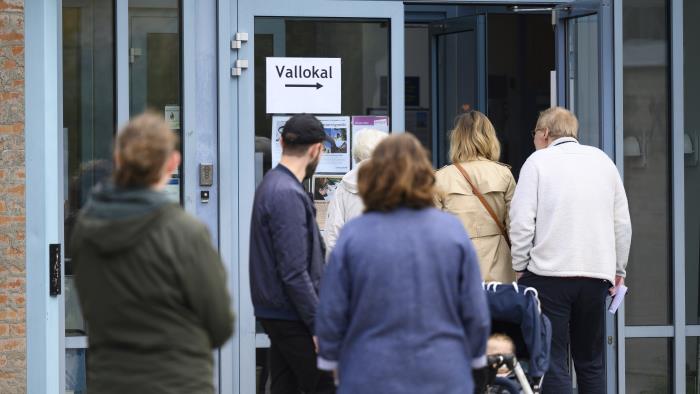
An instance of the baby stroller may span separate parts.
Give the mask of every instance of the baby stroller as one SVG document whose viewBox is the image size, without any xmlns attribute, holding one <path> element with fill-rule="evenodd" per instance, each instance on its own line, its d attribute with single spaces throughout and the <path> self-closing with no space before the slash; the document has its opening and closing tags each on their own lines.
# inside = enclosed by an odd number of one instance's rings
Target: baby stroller
<svg viewBox="0 0 700 394">
<path fill-rule="evenodd" d="M 492 333 L 504 334 L 512 339 L 515 349 L 515 354 L 497 354 L 487 356 L 487 363 L 489 370 L 489 376 L 485 393 L 492 394 L 527 394 L 540 393 L 543 377 L 548 368 L 551 337 L 551 324 L 549 320 L 541 311 L 537 291 L 533 288 L 518 285 L 514 282 L 510 284 L 493 283 L 484 283 L 489 308 L 492 320 Z M 505 366 L 508 371 L 508 377 L 496 377 L 497 371 Z M 527 364 L 525 370 L 519 361 Z"/>
</svg>

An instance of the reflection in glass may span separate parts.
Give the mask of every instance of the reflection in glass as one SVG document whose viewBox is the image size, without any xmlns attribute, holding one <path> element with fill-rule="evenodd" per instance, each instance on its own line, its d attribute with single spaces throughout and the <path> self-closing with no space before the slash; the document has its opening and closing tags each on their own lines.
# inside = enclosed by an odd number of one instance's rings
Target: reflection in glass
<svg viewBox="0 0 700 394">
<path fill-rule="evenodd" d="M 95 184 L 109 176 L 111 172 L 111 150 L 115 117 L 113 7 L 113 2 L 100 0 L 63 0 L 62 5 L 62 40 L 64 162 L 63 175 L 65 200 L 64 204 L 65 274 L 65 336 L 85 336 L 87 331 L 73 283 L 70 236 L 79 210 L 87 200 L 89 192 Z M 85 393 L 85 367 L 86 349 L 66 349 L 65 358 L 66 390 L 78 393 Z"/>
<path fill-rule="evenodd" d="M 114 98 L 113 11 L 113 3 L 106 1 L 82 1 L 64 0 L 63 5 L 63 110 L 65 149 L 64 178 L 66 202 L 65 207 L 65 255 L 66 293 L 70 296 L 66 303 L 66 335 L 85 335 L 85 329 L 77 302 L 72 297 L 72 271 L 70 261 L 70 234 L 78 211 L 86 201 L 90 190 L 102 178 L 109 176 L 110 171 L 111 149 L 115 113 Z"/>
<path fill-rule="evenodd" d="M 380 20 L 358 21 L 311 20 L 295 18 L 255 18 L 255 52 L 254 56 L 255 78 L 255 137 L 256 167 L 256 178 L 258 182 L 271 165 L 271 148 L 272 116 L 277 114 L 266 114 L 266 94 L 265 57 L 318 57 L 341 58 L 342 69 L 341 92 L 341 116 L 374 115 L 390 115 L 391 101 L 389 79 L 389 22 Z"/>
<path fill-rule="evenodd" d="M 438 168 L 450 163 L 449 154 L 449 132 L 454 126 L 454 122 L 457 115 L 470 110 L 483 110 L 484 104 L 478 102 L 477 64 L 475 59 L 477 53 L 476 30 L 466 30 L 437 36 L 437 89 L 438 101 L 437 106 L 438 148 Z"/>
<path fill-rule="evenodd" d="M 432 158 L 432 125 L 430 109 L 430 41 L 431 37 L 429 32 L 428 25 L 424 24 L 407 25 L 404 32 L 405 36 L 405 74 L 406 78 L 405 85 L 405 121 L 406 131 L 414 134 L 429 152 Z"/>
<path fill-rule="evenodd" d="M 162 114 L 173 131 L 179 134 L 181 127 L 181 81 L 179 0 L 129 0 L 129 100 L 130 116 L 135 116 L 147 110 Z M 164 191 L 175 201 L 180 201 L 181 189 L 179 171 L 175 173 Z"/>
<path fill-rule="evenodd" d="M 130 84 L 129 88 L 130 104 L 130 115 L 134 116 L 148 109 L 154 110 L 165 114 L 166 105 L 180 107 L 180 52 L 178 0 L 167 0 L 155 2 L 151 0 L 129 0 L 129 44 Z"/>
<path fill-rule="evenodd" d="M 672 353 L 671 348 L 671 340 L 666 338 L 632 338 L 626 340 L 626 351 L 625 358 L 626 366 L 625 370 L 626 388 L 626 392 L 631 393 L 640 393 L 659 394 L 672 392 L 671 357 Z"/>
<path fill-rule="evenodd" d="M 567 73 L 569 101 L 573 112 L 577 115 L 579 122 L 579 141 L 583 144 L 599 147 L 600 141 L 599 93 L 598 34 L 598 13 L 587 16 L 569 19 L 567 28 L 568 38 L 567 46 L 569 61 Z"/>
<path fill-rule="evenodd" d="M 87 352 L 86 349 L 66 349 L 65 361 L 66 377 L 65 375 L 66 385 L 66 393 L 81 394 L 87 393 L 86 380 L 86 356 Z"/>
<path fill-rule="evenodd" d="M 684 45 L 685 127 L 684 139 L 685 189 L 685 233 L 686 291 L 686 320 L 688 324 L 700 324 L 700 167 L 698 159 L 700 155 L 700 110 L 700 78 L 700 42 L 696 39 L 687 39 L 700 37 L 700 26 L 697 22 L 700 18 L 700 1 L 694 0 L 685 0 L 683 12 L 684 18 Z"/>
<path fill-rule="evenodd" d="M 623 114 L 625 147 L 624 166 L 624 179 L 633 227 L 633 236 L 629 261 L 627 283 L 633 289 L 626 298 L 626 325 L 659 325 L 670 324 L 672 307 L 670 272 L 671 266 L 670 233 L 670 139 L 668 91 L 669 87 L 667 18 L 667 0 L 651 0 L 643 2 L 624 2 L 623 7 L 623 85 L 624 103 Z"/>
<path fill-rule="evenodd" d="M 698 367 L 700 364 L 700 338 L 696 337 L 687 337 L 686 342 L 686 394 L 700 394 L 700 379 L 698 375 Z"/>
</svg>

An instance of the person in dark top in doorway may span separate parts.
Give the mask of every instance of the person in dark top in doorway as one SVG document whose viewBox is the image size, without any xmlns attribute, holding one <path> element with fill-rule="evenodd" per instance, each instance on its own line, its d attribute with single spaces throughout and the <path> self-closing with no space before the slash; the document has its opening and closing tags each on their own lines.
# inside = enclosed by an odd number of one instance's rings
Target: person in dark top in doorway
<svg viewBox="0 0 700 394">
<path fill-rule="evenodd" d="M 316 223 L 313 201 L 302 185 L 302 181 L 314 173 L 321 156 L 326 135 L 321 122 L 312 115 L 302 114 L 291 117 L 283 128 L 281 139 L 282 155 L 279 165 L 267 173 L 256 191 L 251 223 L 250 258 L 250 275 L 252 299 L 256 315 L 271 340 L 270 354 L 271 384 L 272 394 L 293 393 L 335 393 L 335 388 L 332 376 L 326 372 L 319 371 L 316 366 L 316 339 L 313 334 L 320 282 L 324 266 L 325 247 Z"/>
<path fill-rule="evenodd" d="M 89 354 L 87 368 L 87 391 L 94 394 L 132 393 L 167 394 L 214 393 L 213 363 L 212 350 L 223 345 L 233 333 L 233 316 L 224 267 L 204 225 L 183 210 L 179 204 L 170 200 L 163 190 L 180 162 L 180 155 L 176 148 L 177 138 L 160 115 L 146 114 L 135 118 L 116 136 L 114 180 L 97 186 L 79 215 L 72 236 L 72 259 L 81 308 L 88 326 Z"/>
</svg>

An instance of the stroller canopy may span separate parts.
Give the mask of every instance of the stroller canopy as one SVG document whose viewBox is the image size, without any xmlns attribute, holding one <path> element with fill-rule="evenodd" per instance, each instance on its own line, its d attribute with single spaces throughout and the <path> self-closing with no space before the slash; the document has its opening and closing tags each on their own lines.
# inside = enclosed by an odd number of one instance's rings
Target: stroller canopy
<svg viewBox="0 0 700 394">
<path fill-rule="evenodd" d="M 488 304 L 492 319 L 492 331 L 504 333 L 510 336 L 516 345 L 516 356 L 529 359 L 529 374 L 534 377 L 541 377 L 548 370 L 551 336 L 551 324 L 548 318 L 541 313 L 539 300 L 535 289 L 519 285 L 515 283 L 509 284 L 488 283 L 484 285 Z M 527 349 L 522 349 L 523 344 Z"/>
</svg>

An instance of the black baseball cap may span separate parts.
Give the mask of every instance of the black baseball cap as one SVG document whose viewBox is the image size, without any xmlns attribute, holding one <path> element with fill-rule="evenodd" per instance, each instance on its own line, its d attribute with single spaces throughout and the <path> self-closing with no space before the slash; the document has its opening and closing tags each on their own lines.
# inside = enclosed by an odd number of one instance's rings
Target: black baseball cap
<svg viewBox="0 0 700 394">
<path fill-rule="evenodd" d="M 291 117 L 283 126 L 281 135 L 283 140 L 286 145 L 310 145 L 324 141 L 327 137 L 322 124 L 315 116 L 308 114 L 298 114 Z"/>
</svg>

